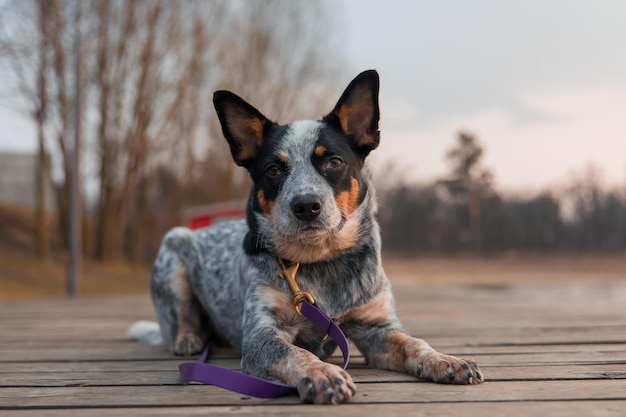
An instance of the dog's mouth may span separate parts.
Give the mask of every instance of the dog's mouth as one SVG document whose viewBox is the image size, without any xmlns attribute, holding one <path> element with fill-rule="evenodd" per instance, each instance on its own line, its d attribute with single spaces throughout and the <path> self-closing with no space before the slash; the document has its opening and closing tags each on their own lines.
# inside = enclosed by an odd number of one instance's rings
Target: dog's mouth
<svg viewBox="0 0 626 417">
<path fill-rule="evenodd" d="M 329 230 L 321 225 L 315 224 L 308 224 L 310 225 L 306 225 L 299 228 L 299 232 L 319 232 L 321 231 L 330 232 Z"/>
<path fill-rule="evenodd" d="M 298 225 L 295 232 L 293 235 L 297 238 L 298 236 L 303 234 L 308 235 L 332 235 L 341 231 L 345 224 L 345 219 L 342 217 L 338 224 L 332 226 L 326 223 L 319 221 L 314 222 L 310 222 Z"/>
<path fill-rule="evenodd" d="M 333 257 L 356 244 L 360 234 L 360 222 L 356 221 L 347 222 L 343 218 L 340 223 L 334 227 L 330 227 L 326 224 L 319 222 L 302 225 L 293 233 L 286 235 L 274 235 L 272 239 L 278 254 L 281 258 L 290 260 L 296 262 L 301 262 L 308 263 L 322 261 Z"/>
</svg>

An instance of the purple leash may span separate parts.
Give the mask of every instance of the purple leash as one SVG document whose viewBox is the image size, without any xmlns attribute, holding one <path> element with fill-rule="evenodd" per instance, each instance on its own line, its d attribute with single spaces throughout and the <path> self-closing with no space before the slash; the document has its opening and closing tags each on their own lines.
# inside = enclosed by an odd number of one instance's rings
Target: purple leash
<svg viewBox="0 0 626 417">
<path fill-rule="evenodd" d="M 210 350 L 210 343 L 197 361 L 179 365 L 180 377 L 183 382 L 194 381 L 217 386 L 246 395 L 262 398 L 273 398 L 291 394 L 297 391 L 296 387 L 271 381 L 223 367 L 205 363 Z M 342 351 L 344 362 L 343 367 L 344 371 L 348 364 L 350 355 L 347 339 L 337 324 L 317 306 L 304 299 L 299 308 L 303 316 L 307 318 L 323 333 L 331 337 Z"/>
</svg>

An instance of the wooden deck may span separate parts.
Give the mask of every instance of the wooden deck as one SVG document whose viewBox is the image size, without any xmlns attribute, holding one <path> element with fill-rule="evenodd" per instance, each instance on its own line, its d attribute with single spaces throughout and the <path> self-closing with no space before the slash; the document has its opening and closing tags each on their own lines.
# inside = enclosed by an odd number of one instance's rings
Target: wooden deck
<svg viewBox="0 0 626 417">
<path fill-rule="evenodd" d="M 479 386 L 450 386 L 416 382 L 411 377 L 396 373 L 368 369 L 355 351 L 349 370 L 358 385 L 358 393 L 351 403 L 330 409 L 325 406 L 300 405 L 296 397 L 267 400 L 251 398 L 210 386 L 179 384 L 177 370 L 180 359 L 173 358 L 161 347 L 152 347 L 126 340 L 126 328 L 137 319 L 151 319 L 153 314 L 149 296 L 141 295 L 0 304 L 0 416 L 77 416 L 244 415 L 362 415 L 434 415 L 626 416 L 626 275 L 621 279 L 504 285 L 454 285 L 422 286 L 394 283 L 400 317 L 410 332 L 424 338 L 441 351 L 475 359 L 482 367 L 487 382 Z M 238 362 L 230 351 L 220 351 L 212 362 L 237 368 Z"/>
</svg>

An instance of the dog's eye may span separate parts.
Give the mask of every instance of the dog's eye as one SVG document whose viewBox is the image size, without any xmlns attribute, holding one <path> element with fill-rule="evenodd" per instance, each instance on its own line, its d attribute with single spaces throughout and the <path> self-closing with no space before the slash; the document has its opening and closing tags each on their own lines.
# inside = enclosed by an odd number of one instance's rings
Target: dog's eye
<svg viewBox="0 0 626 417">
<path fill-rule="evenodd" d="M 281 175 L 282 171 L 281 170 L 278 166 L 273 164 L 273 165 L 268 166 L 265 171 L 266 175 L 267 175 L 270 177 L 276 177 L 280 175 Z"/>
<path fill-rule="evenodd" d="M 334 157 L 329 158 L 327 162 L 324 165 L 324 169 L 335 169 L 341 167 L 344 163 L 343 159 L 337 156 L 332 156 Z"/>
</svg>

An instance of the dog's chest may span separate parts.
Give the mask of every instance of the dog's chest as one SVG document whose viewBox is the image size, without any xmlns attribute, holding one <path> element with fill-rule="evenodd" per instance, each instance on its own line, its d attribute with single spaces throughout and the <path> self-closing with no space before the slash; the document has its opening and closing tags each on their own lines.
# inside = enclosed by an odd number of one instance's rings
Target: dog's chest
<svg viewBox="0 0 626 417">
<path fill-rule="evenodd" d="M 303 290 L 311 293 L 320 307 L 332 317 L 340 316 L 350 310 L 366 303 L 378 293 L 382 287 L 384 278 L 374 255 L 375 248 L 365 246 L 359 250 L 329 262 L 312 265 L 301 265 L 300 284 Z"/>
</svg>

